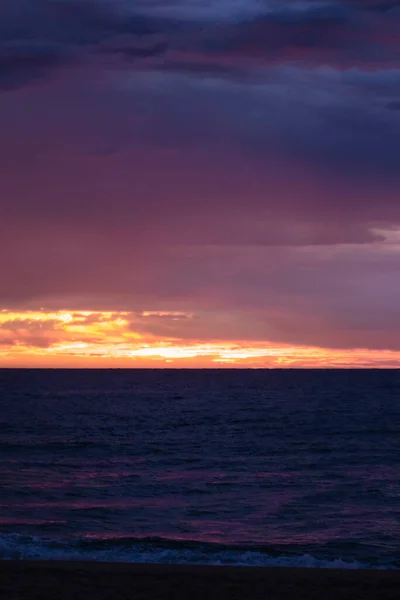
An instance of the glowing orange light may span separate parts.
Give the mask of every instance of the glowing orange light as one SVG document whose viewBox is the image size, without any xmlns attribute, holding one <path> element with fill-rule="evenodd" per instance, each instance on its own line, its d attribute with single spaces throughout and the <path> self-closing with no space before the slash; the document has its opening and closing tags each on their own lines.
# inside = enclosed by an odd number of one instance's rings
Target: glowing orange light
<svg viewBox="0 0 400 600">
<path fill-rule="evenodd" d="M 365 367 L 377 366 L 388 367 L 400 366 L 400 351 L 360 349 L 345 350 L 283 345 L 266 341 L 257 343 L 244 340 L 199 342 L 194 340 L 160 337 L 134 330 L 140 318 L 187 319 L 196 317 L 192 313 L 145 311 L 139 314 L 117 311 L 32 311 L 16 312 L 0 310 L 0 366 L 121 366 L 125 367 L 152 366 L 233 367 Z"/>
</svg>

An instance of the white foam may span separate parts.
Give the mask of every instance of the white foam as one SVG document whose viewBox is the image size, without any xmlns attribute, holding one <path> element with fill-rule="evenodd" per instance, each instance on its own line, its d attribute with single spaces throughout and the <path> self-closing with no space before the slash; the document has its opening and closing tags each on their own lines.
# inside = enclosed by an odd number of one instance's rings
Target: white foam
<svg viewBox="0 0 400 600">
<path fill-rule="evenodd" d="M 115 544 L 100 548 L 90 544 L 82 546 L 76 543 L 15 534 L 0 535 L 0 559 L 16 559 L 21 558 L 29 560 L 37 559 L 52 560 L 83 560 L 159 564 L 194 564 L 217 565 L 299 567 L 314 568 L 338 568 L 343 569 L 372 568 L 357 561 L 347 562 L 339 558 L 334 560 L 319 559 L 308 554 L 300 555 L 286 555 L 272 556 L 266 553 L 253 550 L 229 549 L 214 549 L 210 551 L 201 546 L 186 548 L 166 548 L 156 543 L 142 543 L 138 540 L 131 543 L 121 545 Z"/>
</svg>

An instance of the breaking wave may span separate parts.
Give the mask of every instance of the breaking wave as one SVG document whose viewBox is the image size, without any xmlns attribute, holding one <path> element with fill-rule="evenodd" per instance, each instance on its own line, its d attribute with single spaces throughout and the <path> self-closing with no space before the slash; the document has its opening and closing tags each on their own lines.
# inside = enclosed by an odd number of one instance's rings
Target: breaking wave
<svg viewBox="0 0 400 600">
<path fill-rule="evenodd" d="M 397 568 L 396 563 L 372 564 L 348 560 L 339 557 L 332 559 L 317 557 L 310 553 L 303 553 L 292 551 L 282 551 L 274 548 L 251 546 L 228 546 L 220 544 L 173 540 L 162 538 L 126 538 L 65 540 L 9 533 L 0 535 L 0 558 L 8 560 L 16 559 L 37 560 L 79 560 L 158 564 L 181 564 L 292 567 L 323 568 L 341 568 L 353 569 L 357 568 L 392 569 Z"/>
</svg>

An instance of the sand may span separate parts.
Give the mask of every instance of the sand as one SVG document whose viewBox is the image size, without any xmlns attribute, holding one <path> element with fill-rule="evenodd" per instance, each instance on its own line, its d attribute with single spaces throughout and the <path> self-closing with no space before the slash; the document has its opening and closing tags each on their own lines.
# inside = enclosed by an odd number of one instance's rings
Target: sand
<svg viewBox="0 0 400 600">
<path fill-rule="evenodd" d="M 260 600 L 329 600 L 333 599 L 364 600 L 400 600 L 400 571 L 384 571 L 284 568 L 218 567 L 171 565 L 141 565 L 105 563 L 21 561 L 0 561 L 0 600 L 170 600 Z"/>
</svg>

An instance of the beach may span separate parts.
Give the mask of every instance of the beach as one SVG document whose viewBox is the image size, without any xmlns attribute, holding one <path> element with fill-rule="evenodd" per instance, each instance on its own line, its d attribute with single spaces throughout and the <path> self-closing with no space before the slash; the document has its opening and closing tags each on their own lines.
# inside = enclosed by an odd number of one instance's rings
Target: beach
<svg viewBox="0 0 400 600">
<path fill-rule="evenodd" d="M 92 562 L 22 561 L 0 561 L 0 599 L 5 600 L 149 600 L 210 600 L 214 599 L 227 600 L 343 600 L 397 600 L 400 596 L 400 571 L 282 568 L 174 565 L 148 565 Z"/>
</svg>

